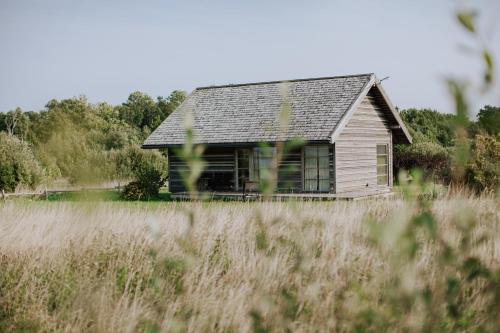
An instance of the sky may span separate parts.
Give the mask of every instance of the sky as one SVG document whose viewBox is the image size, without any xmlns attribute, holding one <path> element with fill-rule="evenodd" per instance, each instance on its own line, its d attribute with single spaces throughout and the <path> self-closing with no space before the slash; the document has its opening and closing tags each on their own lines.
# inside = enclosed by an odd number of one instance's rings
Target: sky
<svg viewBox="0 0 500 333">
<path fill-rule="evenodd" d="M 42 110 L 49 100 L 68 98 L 85 95 L 91 103 L 104 102 L 120 105 L 132 91 L 142 91 L 154 97 L 167 96 L 176 89 L 188 92 L 199 86 L 330 76 L 374 72 L 378 78 L 390 77 L 382 82 L 392 102 L 400 108 L 432 108 L 444 113 L 454 111 L 444 80 L 451 76 L 476 80 L 481 74 L 481 64 L 477 53 L 478 45 L 457 23 L 454 14 L 458 8 L 473 7 L 478 13 L 481 43 L 489 46 L 500 65 L 500 24 L 495 16 L 500 12 L 500 0 L 457 1 L 447 0 L 396 1 L 382 0 L 348 1 L 262 0 L 246 1 L 224 0 L 197 1 L 59 0 L 0 0 L 0 111 L 7 111 L 19 106 L 24 110 Z M 485 104 L 500 105 L 500 90 L 497 82 L 488 95 L 472 94 L 473 112 Z"/>
</svg>

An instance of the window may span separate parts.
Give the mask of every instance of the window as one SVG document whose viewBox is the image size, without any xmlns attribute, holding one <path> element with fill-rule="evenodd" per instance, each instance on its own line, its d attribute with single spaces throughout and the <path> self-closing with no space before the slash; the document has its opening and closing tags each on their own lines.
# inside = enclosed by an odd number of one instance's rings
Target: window
<svg viewBox="0 0 500 333">
<path fill-rule="evenodd" d="M 253 161 L 254 163 L 253 167 L 254 171 L 254 180 L 270 179 L 272 170 L 273 159 L 276 153 L 276 147 L 261 147 L 259 148 L 255 148 Z"/>
<path fill-rule="evenodd" d="M 250 180 L 250 164 L 251 160 L 250 155 L 250 150 L 246 149 L 239 149 L 237 150 L 238 180 L 238 187 L 239 189 L 243 189 L 246 181 Z"/>
<path fill-rule="evenodd" d="M 377 154 L 377 184 L 380 185 L 388 185 L 388 165 L 389 167 L 388 158 L 388 147 L 387 143 L 382 145 L 378 145 L 376 146 Z"/>
<path fill-rule="evenodd" d="M 328 146 L 306 146 L 304 149 L 304 190 L 314 192 L 327 192 L 330 190 L 329 163 L 329 151 Z"/>
</svg>

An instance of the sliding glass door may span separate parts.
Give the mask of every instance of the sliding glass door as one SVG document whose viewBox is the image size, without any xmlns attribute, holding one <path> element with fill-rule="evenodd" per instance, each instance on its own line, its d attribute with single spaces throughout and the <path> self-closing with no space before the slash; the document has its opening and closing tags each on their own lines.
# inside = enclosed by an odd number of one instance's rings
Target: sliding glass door
<svg viewBox="0 0 500 333">
<path fill-rule="evenodd" d="M 330 188 L 329 161 L 329 151 L 328 146 L 306 146 L 304 149 L 304 191 L 311 192 L 329 192 Z"/>
</svg>

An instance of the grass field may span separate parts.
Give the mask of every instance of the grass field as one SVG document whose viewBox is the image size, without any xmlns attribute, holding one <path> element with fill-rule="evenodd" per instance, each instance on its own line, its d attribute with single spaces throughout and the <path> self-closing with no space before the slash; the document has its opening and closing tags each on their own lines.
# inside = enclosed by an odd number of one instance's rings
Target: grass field
<svg viewBox="0 0 500 333">
<path fill-rule="evenodd" d="M 438 330 L 447 331 L 497 330 L 499 322 L 492 313 L 499 309 L 498 271 L 500 264 L 500 230 L 497 198 L 458 196 L 432 200 L 429 211 L 437 223 L 434 230 L 415 205 L 398 199 L 371 200 L 351 202 L 239 203 L 213 203 L 31 202 L 16 201 L 0 204 L 0 331 L 120 332 L 239 332 L 412 331 Z M 469 257 L 477 260 L 475 270 L 466 265 Z M 453 250 L 450 260 L 448 251 L 443 242 Z"/>
</svg>

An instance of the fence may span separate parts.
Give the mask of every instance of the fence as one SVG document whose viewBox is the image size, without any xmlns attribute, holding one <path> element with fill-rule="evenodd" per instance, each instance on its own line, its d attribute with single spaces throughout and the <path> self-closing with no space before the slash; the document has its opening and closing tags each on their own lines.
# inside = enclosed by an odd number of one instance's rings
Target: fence
<svg viewBox="0 0 500 333">
<path fill-rule="evenodd" d="M 9 193 L 7 193 L 2 189 L 0 193 L 1 195 L 1 199 L 5 201 L 6 200 L 11 197 L 13 198 L 18 197 L 36 197 L 47 200 L 50 194 L 65 193 L 75 193 L 89 191 L 117 190 L 119 190 L 123 187 L 118 186 L 111 188 L 85 188 L 77 190 L 73 189 L 71 190 L 65 189 L 57 190 L 48 190 L 46 187 L 43 191 L 35 192 Z"/>
</svg>

